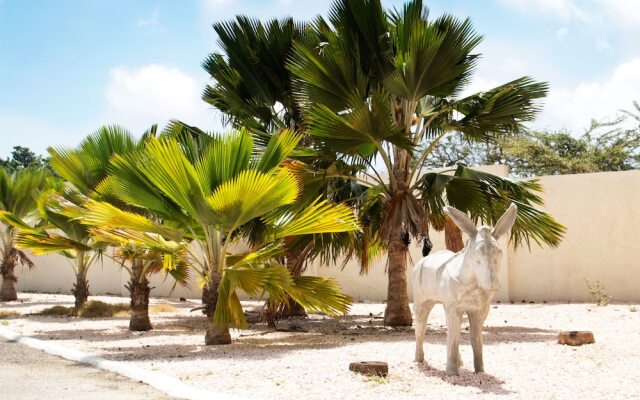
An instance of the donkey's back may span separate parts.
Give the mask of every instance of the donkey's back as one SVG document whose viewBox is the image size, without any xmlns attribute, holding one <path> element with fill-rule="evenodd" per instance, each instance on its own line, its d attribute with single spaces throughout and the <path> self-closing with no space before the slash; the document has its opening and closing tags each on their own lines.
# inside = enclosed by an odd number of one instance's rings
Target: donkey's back
<svg viewBox="0 0 640 400">
<path fill-rule="evenodd" d="M 419 260 L 415 265 L 412 271 L 412 278 L 414 302 L 428 301 L 441 302 L 444 300 L 441 286 L 440 285 L 440 277 L 447 264 L 458 254 L 448 250 L 443 250 L 432 254 Z"/>
</svg>

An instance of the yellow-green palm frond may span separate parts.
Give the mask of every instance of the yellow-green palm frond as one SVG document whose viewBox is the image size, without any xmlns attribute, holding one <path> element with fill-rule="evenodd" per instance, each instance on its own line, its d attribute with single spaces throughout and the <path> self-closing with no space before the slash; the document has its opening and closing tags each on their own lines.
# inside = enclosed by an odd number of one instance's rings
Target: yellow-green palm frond
<svg viewBox="0 0 640 400">
<path fill-rule="evenodd" d="M 278 134 L 272 135 L 266 147 L 263 151 L 255 166 L 259 170 L 265 172 L 277 167 L 289 156 L 301 139 L 302 135 L 291 130 L 286 129 Z"/>
<path fill-rule="evenodd" d="M 79 221 L 85 224 L 97 227 L 97 231 L 103 230 L 107 231 L 113 228 L 118 228 L 123 230 L 123 232 L 128 230 L 151 234 L 160 235 L 170 238 L 176 241 L 180 241 L 183 237 L 183 233 L 180 229 L 171 228 L 155 222 L 143 215 L 120 209 L 108 203 L 92 200 L 88 200 L 84 206 L 85 210 Z"/>
<path fill-rule="evenodd" d="M 336 316 L 341 315 L 347 312 L 351 303 L 351 298 L 343 293 L 337 282 L 331 278 L 312 276 L 297 276 L 292 278 L 292 286 L 288 288 L 287 292 L 291 297 L 308 311 L 315 312 L 321 312 L 331 316 Z"/>
<path fill-rule="evenodd" d="M 204 144 L 202 154 L 194 165 L 202 185 L 205 190 L 209 192 L 219 186 L 220 184 L 229 180 L 248 167 L 251 159 L 253 148 L 253 140 L 250 133 L 244 130 L 232 132 L 222 137 L 213 137 Z"/>
<path fill-rule="evenodd" d="M 282 241 L 275 241 L 260 248 L 243 253 L 233 254 L 228 254 L 226 257 L 226 265 L 230 267 L 238 267 L 263 263 L 267 261 L 271 261 L 282 255 L 284 251 L 282 244 Z"/>
<path fill-rule="evenodd" d="M 212 219 L 222 230 L 227 231 L 235 229 L 252 219 L 263 215 L 283 206 L 293 203 L 298 195 L 298 183 L 293 174 L 284 168 L 275 173 L 265 173 L 255 170 L 245 170 L 232 180 L 225 182 L 216 189 L 212 195 L 206 199 L 212 213 Z"/>
<path fill-rule="evenodd" d="M 5 211 L 0 210 L 0 221 L 4 223 L 13 228 L 21 230 L 25 232 L 37 232 L 40 230 L 33 227 L 23 220 L 11 212 Z"/>
<path fill-rule="evenodd" d="M 287 213 L 277 216 L 277 219 L 273 221 L 276 238 L 281 238 L 300 235 L 343 232 L 360 230 L 357 219 L 352 209 L 342 204 L 332 204 L 325 200 L 318 199 L 297 214 L 291 213 Z"/>
<path fill-rule="evenodd" d="M 93 251 L 95 247 L 91 245 L 70 239 L 64 236 L 43 231 L 41 232 L 35 232 L 27 233 L 19 232 L 16 238 L 16 245 L 20 248 L 27 249 L 36 255 L 45 254 L 55 252 L 60 252 L 68 256 L 69 255 L 68 251 Z"/>
<path fill-rule="evenodd" d="M 233 326 L 237 328 L 245 328 L 247 325 L 241 305 L 235 291 L 239 289 L 252 296 L 269 294 L 269 301 L 278 302 L 285 301 L 289 296 L 295 300 L 307 310 L 314 312 L 320 312 L 333 316 L 342 314 L 348 311 L 351 299 L 343 293 L 336 281 L 330 278 L 305 276 L 299 277 L 293 277 L 285 267 L 276 263 L 263 263 L 259 265 L 244 265 L 225 268 L 220 284 L 218 300 L 213 318 L 215 324 L 221 326 Z"/>
<path fill-rule="evenodd" d="M 99 240 L 109 243 L 113 245 L 126 247 L 132 245 L 141 247 L 146 250 L 156 251 L 163 253 L 175 253 L 186 245 L 183 243 L 164 239 L 160 234 L 149 232 L 144 232 L 128 229 L 124 229 L 97 227 L 91 227 L 90 230 L 92 236 Z"/>
</svg>

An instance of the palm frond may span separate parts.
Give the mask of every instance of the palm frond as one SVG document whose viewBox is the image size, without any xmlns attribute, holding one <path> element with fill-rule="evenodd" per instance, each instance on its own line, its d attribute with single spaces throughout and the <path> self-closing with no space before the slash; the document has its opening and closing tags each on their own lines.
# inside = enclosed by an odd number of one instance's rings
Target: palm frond
<svg viewBox="0 0 640 400">
<path fill-rule="evenodd" d="M 296 214 L 289 213 L 278 215 L 276 220 L 272 222 L 274 226 L 274 235 L 277 239 L 292 236 L 327 233 L 355 231 L 359 230 L 357 219 L 353 212 L 353 210 L 342 204 L 332 204 L 325 200 L 318 199 L 304 208 L 304 210 Z"/>
<path fill-rule="evenodd" d="M 226 231 L 237 228 L 252 219 L 272 211 L 277 208 L 294 202 L 298 195 L 298 184 L 296 179 L 288 170 L 283 168 L 275 174 L 265 173 L 255 170 L 247 170 L 240 173 L 235 178 L 220 185 L 207 199 L 211 214 L 210 215 L 211 220 L 222 229 Z"/>
</svg>

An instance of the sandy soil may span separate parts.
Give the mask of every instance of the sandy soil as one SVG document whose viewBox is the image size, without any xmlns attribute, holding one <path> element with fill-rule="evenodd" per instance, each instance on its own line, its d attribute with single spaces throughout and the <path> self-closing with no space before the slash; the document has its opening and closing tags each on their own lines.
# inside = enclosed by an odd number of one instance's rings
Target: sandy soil
<svg viewBox="0 0 640 400">
<path fill-rule="evenodd" d="M 0 310 L 12 310 L 20 313 L 0 321 L 13 330 L 42 339 L 59 341 L 70 347 L 179 377 L 192 385 L 259 399 L 328 399 L 426 398 L 430 399 L 461 398 L 473 394 L 476 398 L 541 399 L 640 399 L 640 305 L 617 304 L 601 307 L 585 304 L 497 304 L 493 306 L 485 325 L 484 342 L 485 374 L 472 373 L 472 354 L 468 339 L 468 324 L 464 321 L 461 354 L 465 364 L 459 377 L 446 377 L 445 372 L 445 322 L 441 305 L 435 308 L 429 320 L 429 329 L 425 343 L 426 364 L 413 363 L 414 345 L 412 328 L 390 328 L 382 326 L 383 304 L 354 304 L 349 315 L 336 319 L 320 315 L 280 322 L 279 328 L 291 328 L 307 332 L 268 331 L 265 324 L 252 324 L 251 329 L 233 332 L 234 342 L 231 346 L 204 346 L 204 316 L 188 310 L 200 304 L 195 300 L 181 302 L 165 299 L 154 299 L 151 304 L 172 304 L 178 310 L 152 315 L 153 331 L 141 333 L 128 332 L 128 318 L 95 319 L 89 320 L 66 317 L 45 317 L 32 314 L 52 305 L 73 305 L 72 296 L 23 293 L 19 302 L 0 303 Z M 349 362 L 361 360 L 388 361 L 390 372 L 388 378 L 368 378 L 348 371 Z M 596 343 L 579 347 L 557 345 L 556 338 L 559 330 L 589 330 L 594 332 Z M 125 298 L 96 296 L 91 298 L 115 303 L 128 302 Z M 249 309 L 257 305 L 249 302 L 244 305 Z"/>
</svg>

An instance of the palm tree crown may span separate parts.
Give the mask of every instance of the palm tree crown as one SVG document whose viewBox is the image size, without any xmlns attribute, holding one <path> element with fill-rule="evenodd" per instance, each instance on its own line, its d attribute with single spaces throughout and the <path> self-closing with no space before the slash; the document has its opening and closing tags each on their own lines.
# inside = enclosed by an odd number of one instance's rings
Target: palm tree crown
<svg viewBox="0 0 640 400">
<path fill-rule="evenodd" d="M 370 165 L 365 178 L 377 191 L 368 191 L 369 200 L 383 210 L 381 218 L 371 217 L 380 224 L 377 230 L 389 248 L 390 296 L 400 294 L 400 301 L 389 298 L 385 322 L 392 325 L 410 324 L 405 275 L 407 235 L 424 238 L 430 224 L 441 230 L 444 220 L 443 207 L 446 203 L 470 213 L 472 217 L 493 224 L 511 202 L 515 202 L 520 212 L 512 233 L 515 243 L 534 241 L 556 246 L 564 229 L 547 214 L 535 208 L 542 200 L 532 192 L 542 189 L 536 182 L 517 182 L 472 170 L 461 165 L 454 171 L 422 174 L 424 161 L 439 139 L 450 132 L 461 132 L 467 140 L 490 140 L 500 135 L 517 134 L 539 111 L 537 100 L 547 95 L 547 84 L 523 77 L 482 93 L 463 95 L 479 57 L 473 52 L 482 39 L 474 30 L 469 20 L 460 20 L 448 15 L 432 19 L 420 0 L 409 1 L 401 9 L 384 10 L 379 0 L 338 0 L 333 3 L 327 20 L 318 18 L 307 36 L 316 35 L 318 46 L 311 40 L 296 42 L 289 66 L 294 78 L 293 91 L 302 108 L 307 133 L 345 158 L 360 160 Z"/>
</svg>

